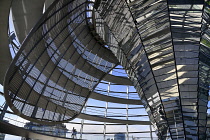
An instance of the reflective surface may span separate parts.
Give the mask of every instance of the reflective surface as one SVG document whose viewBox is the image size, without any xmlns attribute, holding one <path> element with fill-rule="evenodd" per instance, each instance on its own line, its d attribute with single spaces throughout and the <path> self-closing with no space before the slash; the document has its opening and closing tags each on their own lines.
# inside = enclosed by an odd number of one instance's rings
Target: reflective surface
<svg viewBox="0 0 210 140">
<path fill-rule="evenodd" d="M 209 21 L 209 3 L 204 3 L 204 1 L 187 1 L 183 2 L 175 1 L 129 1 L 124 1 L 116 0 L 109 3 L 102 2 L 97 11 L 107 26 L 108 30 L 103 33 L 111 32 L 110 39 L 113 35 L 116 41 L 111 41 L 108 45 L 127 71 L 137 90 L 154 126 L 159 131 L 158 135 L 160 139 L 165 139 L 169 138 L 176 139 L 206 139 L 207 108 L 209 84 L 209 73 L 203 69 L 209 70 L 209 48 L 207 44 Z"/>
</svg>

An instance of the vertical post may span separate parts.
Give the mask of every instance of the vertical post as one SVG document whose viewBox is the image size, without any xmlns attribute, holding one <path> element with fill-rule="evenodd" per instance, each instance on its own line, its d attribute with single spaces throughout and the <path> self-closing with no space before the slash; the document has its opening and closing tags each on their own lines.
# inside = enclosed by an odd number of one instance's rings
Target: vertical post
<svg viewBox="0 0 210 140">
<path fill-rule="evenodd" d="M 126 134 L 127 140 L 129 140 L 129 133 L 128 124 L 126 124 Z M 128 121 L 128 104 L 126 104 L 126 118 Z M 129 86 L 127 86 L 127 90 L 126 91 L 127 95 L 127 99 L 129 99 Z"/>
<path fill-rule="evenodd" d="M 103 134 L 104 140 L 106 140 L 106 122 L 104 122 L 104 130 Z M 109 96 L 110 90 L 110 88 L 111 82 L 108 82 L 107 92 L 107 96 Z M 104 117 L 108 116 L 107 115 L 108 103 L 109 102 L 106 102 L 105 111 Z M 112 71 L 110 71 L 110 74 L 112 74 Z"/>
<path fill-rule="evenodd" d="M 80 137 L 80 139 L 82 139 L 83 129 L 84 123 L 84 119 L 82 119 L 81 122 Z M 87 104 L 85 104 L 83 112 L 84 114 L 86 112 L 86 108 Z"/>
<path fill-rule="evenodd" d="M 152 126 L 150 124 L 150 136 L 151 140 L 153 140 L 152 130 Z"/>
<path fill-rule="evenodd" d="M 0 115 L 0 120 L 3 120 L 4 117 L 8 107 L 8 104 L 5 102 L 7 101 L 5 101 L 3 109 Z"/>
</svg>

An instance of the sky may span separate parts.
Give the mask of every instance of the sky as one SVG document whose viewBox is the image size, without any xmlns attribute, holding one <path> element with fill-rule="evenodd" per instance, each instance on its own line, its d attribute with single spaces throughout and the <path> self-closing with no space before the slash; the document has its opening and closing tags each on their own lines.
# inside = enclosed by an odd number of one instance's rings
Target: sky
<svg viewBox="0 0 210 140">
<path fill-rule="evenodd" d="M 0 91 L 3 92 L 3 87 L 0 83 Z"/>
</svg>

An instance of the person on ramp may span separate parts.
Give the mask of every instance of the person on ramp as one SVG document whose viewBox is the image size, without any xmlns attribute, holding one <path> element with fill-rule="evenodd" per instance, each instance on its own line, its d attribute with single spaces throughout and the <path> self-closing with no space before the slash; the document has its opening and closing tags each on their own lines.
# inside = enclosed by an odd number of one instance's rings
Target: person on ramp
<svg viewBox="0 0 210 140">
<path fill-rule="evenodd" d="M 77 135 L 77 132 L 75 128 L 73 126 L 72 133 L 71 137 L 73 138 L 77 138 L 76 133 Z"/>
</svg>

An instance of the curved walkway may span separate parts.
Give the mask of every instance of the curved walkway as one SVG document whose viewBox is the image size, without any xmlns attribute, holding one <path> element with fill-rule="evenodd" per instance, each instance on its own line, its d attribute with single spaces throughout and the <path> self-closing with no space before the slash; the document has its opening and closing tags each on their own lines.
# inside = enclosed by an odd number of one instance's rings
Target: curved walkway
<svg viewBox="0 0 210 140">
<path fill-rule="evenodd" d="M 1 29 L 0 34 L 0 66 L 1 64 L 0 73 L 0 84 L 3 84 L 5 74 L 12 60 L 12 59 L 9 48 L 8 31 L 8 20 L 10 8 L 11 2 L 11 0 L 1 0 L 0 3 L 0 25 Z"/>
<path fill-rule="evenodd" d="M 17 35 L 18 38 L 20 43 L 22 44 L 22 43 L 30 31 L 41 17 L 43 14 L 44 0 L 37 0 L 33 1 L 23 0 L 15 0 L 14 2 L 13 0 L 11 7 L 12 7 L 12 11 L 14 19 L 14 24 Z"/>
<path fill-rule="evenodd" d="M 102 101 L 110 102 L 115 103 L 125 104 L 138 105 L 143 105 L 141 101 L 142 100 L 127 99 L 115 97 L 109 96 L 94 92 L 92 92 L 90 96 L 90 98 Z"/>
<path fill-rule="evenodd" d="M 149 121 L 141 121 L 129 120 L 115 119 L 107 118 L 100 116 L 85 114 L 81 113 L 77 118 L 88 120 L 103 122 L 117 123 L 133 125 L 151 125 L 151 122 Z"/>
<path fill-rule="evenodd" d="M 1 121 L 0 122 L 0 132 L 2 133 L 14 135 L 23 137 L 28 138 L 34 139 L 47 140 L 78 140 L 80 139 L 64 138 L 53 136 L 49 136 L 51 135 L 44 134 L 33 132 L 29 130 L 19 127 L 16 126 L 9 123 L 8 123 Z"/>
</svg>

